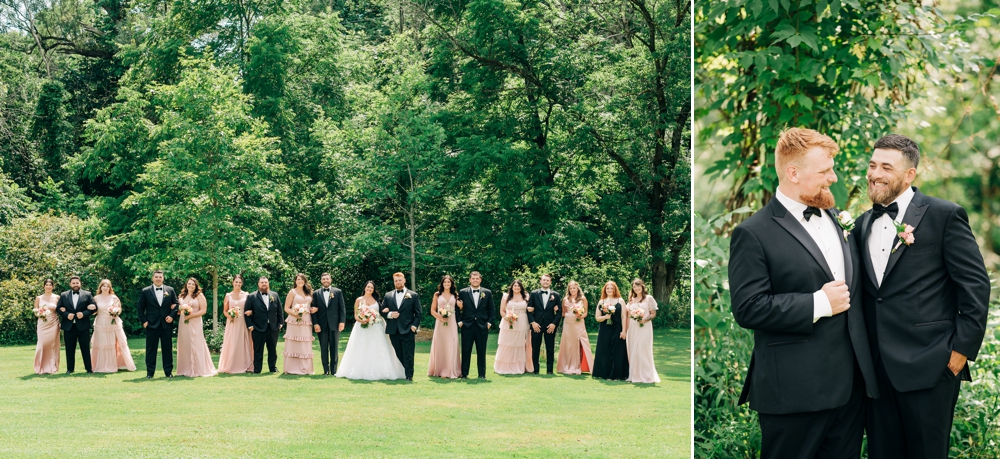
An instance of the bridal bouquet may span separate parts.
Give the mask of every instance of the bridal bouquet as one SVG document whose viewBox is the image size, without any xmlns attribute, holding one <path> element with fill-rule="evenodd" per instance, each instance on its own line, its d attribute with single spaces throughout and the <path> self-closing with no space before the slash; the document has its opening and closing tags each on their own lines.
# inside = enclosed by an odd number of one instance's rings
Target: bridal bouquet
<svg viewBox="0 0 1000 459">
<path fill-rule="evenodd" d="M 302 318 L 305 313 L 309 311 L 308 305 L 304 304 L 297 304 L 292 307 L 297 316 L 296 323 L 302 323 Z"/>
<path fill-rule="evenodd" d="M 182 304 L 184 305 L 180 305 L 179 310 L 184 316 L 186 316 L 190 315 L 193 311 L 192 307 L 191 306 L 187 304 Z M 184 319 L 184 323 L 188 323 L 188 319 Z"/>
<path fill-rule="evenodd" d="M 376 322 L 379 316 L 372 310 L 368 308 L 361 308 L 359 312 L 359 318 L 358 323 L 361 324 L 362 328 L 366 328 L 370 325 Z"/>
<path fill-rule="evenodd" d="M 518 319 L 518 314 L 511 310 L 508 310 L 504 318 L 508 323 L 509 324 L 509 328 L 512 329 L 514 324 Z"/>
<path fill-rule="evenodd" d="M 117 319 L 120 315 L 122 311 L 120 306 L 117 302 L 107 309 L 109 314 L 112 318 L 111 324 L 117 324 Z"/>
<path fill-rule="evenodd" d="M 36 318 L 41 318 L 46 323 L 50 314 L 51 316 L 51 310 L 43 306 L 36 307 L 38 308 L 33 308 L 33 313 Z"/>
<path fill-rule="evenodd" d="M 443 320 L 443 325 L 447 327 L 448 323 L 447 318 L 451 316 L 451 312 L 449 309 L 445 308 L 439 308 L 438 311 L 441 316 L 442 316 Z"/>
<path fill-rule="evenodd" d="M 235 319 L 239 316 L 240 312 L 239 308 L 234 306 L 230 306 L 229 310 L 225 314 L 231 319 Z"/>
<path fill-rule="evenodd" d="M 608 316 L 606 323 L 609 325 L 613 325 L 613 315 L 616 311 L 616 305 L 614 304 L 603 303 L 601 307 L 604 314 Z"/>
<path fill-rule="evenodd" d="M 577 322 L 581 321 L 582 317 L 586 313 L 586 309 L 581 305 L 574 305 L 571 309 L 570 311 L 576 316 L 576 320 Z"/>
<path fill-rule="evenodd" d="M 641 307 L 637 306 L 630 306 L 629 309 L 629 317 L 637 321 L 640 327 L 644 326 L 643 320 L 645 319 L 645 311 Z"/>
</svg>

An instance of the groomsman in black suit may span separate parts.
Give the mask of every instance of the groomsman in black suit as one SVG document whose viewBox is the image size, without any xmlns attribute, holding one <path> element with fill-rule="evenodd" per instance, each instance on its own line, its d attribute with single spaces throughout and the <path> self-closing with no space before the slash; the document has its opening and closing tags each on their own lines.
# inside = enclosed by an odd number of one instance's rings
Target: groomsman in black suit
<svg viewBox="0 0 1000 459">
<path fill-rule="evenodd" d="M 136 306 L 139 319 L 145 331 L 146 339 L 146 359 L 147 378 L 152 378 L 155 374 L 158 346 L 162 348 L 163 358 L 163 367 L 166 378 L 172 377 L 173 361 L 172 335 L 179 311 L 179 300 L 172 287 L 164 285 L 164 276 L 163 271 L 157 270 L 152 275 L 153 284 L 144 288 L 141 292 Z"/>
<path fill-rule="evenodd" d="M 532 357 L 535 375 L 539 373 L 539 357 L 543 338 L 545 343 L 547 355 L 547 374 L 552 374 L 555 361 L 555 332 L 561 320 L 560 308 L 561 302 L 560 295 L 550 289 L 552 280 L 550 274 L 543 274 L 540 279 L 541 289 L 534 290 L 529 296 L 527 310 L 527 316 L 531 329 Z"/>
<path fill-rule="evenodd" d="M 333 277 L 328 273 L 322 273 L 321 278 L 322 288 L 315 290 L 312 295 L 312 306 L 317 308 L 318 312 L 313 316 L 314 330 L 319 337 L 321 352 L 321 358 L 325 375 L 335 374 L 337 370 L 339 337 L 345 326 L 346 310 L 344 297 L 340 289 L 331 287 Z"/>
<path fill-rule="evenodd" d="M 947 458 L 953 416 L 962 380 L 972 380 L 967 362 L 976 358 L 984 338 L 990 292 L 989 280 L 983 259 L 963 208 L 951 202 L 926 196 L 912 186 L 920 157 L 917 143 L 902 135 L 888 135 L 875 143 L 868 170 L 868 194 L 875 207 L 859 219 L 855 229 L 867 275 L 863 277 L 863 299 L 878 384 L 882 397 L 872 402 L 868 415 L 868 452 L 870 458 Z M 912 226 L 912 239 L 899 237 L 896 225 Z"/>
<path fill-rule="evenodd" d="M 258 291 L 248 296 L 245 305 L 245 314 L 253 345 L 254 353 L 254 373 L 258 374 L 262 372 L 264 349 L 266 345 L 268 356 L 268 366 L 271 373 L 277 372 L 277 354 L 276 347 L 279 335 L 279 331 L 282 327 L 283 307 L 277 294 L 269 289 L 269 281 L 267 277 L 261 276 L 258 282 Z"/>
<path fill-rule="evenodd" d="M 854 237 L 839 225 L 830 186 L 838 180 L 832 166 L 839 147 L 831 138 L 812 130 L 792 128 L 780 135 L 775 153 L 779 186 L 769 203 L 733 230 L 730 251 L 729 274 L 732 313 L 739 326 L 753 331 L 754 347 L 739 404 L 749 401 L 750 407 L 758 412 L 762 435 L 761 458 L 859 458 L 865 424 L 865 397 L 879 397 L 866 329 L 861 296 L 862 271 Z"/>
<path fill-rule="evenodd" d="M 411 290 L 405 288 L 405 275 L 397 271 L 393 276 L 395 290 L 389 292 L 383 297 L 381 314 L 386 322 L 385 328 L 397 356 L 404 367 L 406 379 L 412 381 L 414 369 L 415 335 L 419 326 L 421 317 L 421 306 L 418 294 Z"/>
<path fill-rule="evenodd" d="M 459 291 L 459 298 L 458 327 L 461 331 L 462 360 L 461 364 L 462 378 L 467 378 L 470 368 L 470 362 L 473 344 L 476 348 L 478 377 L 482 379 L 486 379 L 486 352 L 488 333 L 491 327 L 494 314 L 494 302 L 491 291 L 481 287 L 482 276 L 478 271 L 473 271 L 470 275 L 470 286 Z"/>
<path fill-rule="evenodd" d="M 70 281 L 71 289 L 64 292 L 60 295 L 57 306 L 61 321 L 61 328 L 64 332 L 67 362 L 67 374 L 73 374 L 75 367 L 75 352 L 78 344 L 82 354 L 84 366 L 87 373 L 92 373 L 91 358 L 89 345 L 91 340 L 91 326 L 90 317 L 98 310 L 90 292 L 81 289 L 81 279 L 77 276 L 71 276 Z"/>
</svg>

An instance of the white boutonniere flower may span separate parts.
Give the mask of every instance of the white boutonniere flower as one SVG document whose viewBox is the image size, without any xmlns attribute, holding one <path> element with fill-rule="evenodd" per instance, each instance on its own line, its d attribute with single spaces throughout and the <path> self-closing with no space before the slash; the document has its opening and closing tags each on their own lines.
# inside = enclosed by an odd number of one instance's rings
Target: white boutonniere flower
<svg viewBox="0 0 1000 459">
<path fill-rule="evenodd" d="M 849 212 L 843 211 L 839 213 L 837 221 L 843 231 L 843 236 L 846 243 L 847 240 L 850 233 L 855 227 L 855 221 Z"/>
<path fill-rule="evenodd" d="M 412 298 L 410 294 L 410 292 L 409 294 L 408 292 L 404 294 L 404 299 L 408 299 Z"/>
</svg>

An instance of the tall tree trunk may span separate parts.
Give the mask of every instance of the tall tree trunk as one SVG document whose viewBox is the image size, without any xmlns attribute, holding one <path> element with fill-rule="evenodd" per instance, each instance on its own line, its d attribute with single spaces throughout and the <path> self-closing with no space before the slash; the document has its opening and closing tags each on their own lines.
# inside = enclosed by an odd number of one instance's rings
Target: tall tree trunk
<svg viewBox="0 0 1000 459">
<path fill-rule="evenodd" d="M 211 272 L 212 277 L 213 299 L 213 324 L 212 329 L 213 337 L 217 337 L 218 331 L 218 268 L 213 268 Z"/>
</svg>

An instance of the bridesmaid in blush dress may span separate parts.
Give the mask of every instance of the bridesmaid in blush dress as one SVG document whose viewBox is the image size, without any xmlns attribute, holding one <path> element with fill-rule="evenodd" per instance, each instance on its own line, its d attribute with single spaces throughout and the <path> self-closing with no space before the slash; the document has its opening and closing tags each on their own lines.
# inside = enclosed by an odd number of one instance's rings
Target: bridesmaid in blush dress
<svg viewBox="0 0 1000 459">
<path fill-rule="evenodd" d="M 201 290 L 197 280 L 191 277 L 178 296 L 181 307 L 186 306 L 191 307 L 191 313 L 184 315 L 183 310 L 178 320 L 177 343 L 177 375 L 192 377 L 214 376 L 217 372 L 212 360 L 204 335 L 202 317 L 207 311 L 207 301 Z"/>
<path fill-rule="evenodd" d="M 498 344 L 494 365 L 495 374 L 521 374 L 533 372 L 531 339 L 527 317 L 527 294 L 520 280 L 514 280 L 508 290 L 503 296 L 500 307 L 500 316 Z M 517 314 L 517 320 L 512 324 L 505 319 L 509 311 Z"/>
<path fill-rule="evenodd" d="M 286 333 L 284 337 L 284 374 L 290 374 L 309 375 L 314 374 L 313 353 L 312 341 L 314 340 L 311 314 L 318 312 L 318 308 L 312 306 L 312 289 L 304 273 L 298 273 L 295 278 L 295 288 L 290 291 L 286 297 L 284 310 L 288 315 L 286 319 Z M 304 312 L 297 312 L 295 308 L 306 307 Z"/>
<path fill-rule="evenodd" d="M 628 320 L 625 303 L 621 297 L 617 283 L 610 281 L 603 287 L 602 296 L 595 309 L 595 318 L 599 324 L 598 329 L 597 346 L 594 359 L 593 377 L 612 380 L 625 380 L 629 377 L 628 354 L 626 343 L 626 335 L 622 325 Z"/>
<path fill-rule="evenodd" d="M 588 302 L 579 285 L 576 281 L 569 281 L 567 292 L 563 300 L 563 327 L 557 366 L 557 372 L 565 374 L 578 375 L 591 372 L 593 367 L 593 357 L 590 346 L 589 337 L 585 325 L 585 319 L 588 314 Z M 581 308 L 583 312 L 580 316 L 575 315 L 574 308 Z"/>
<path fill-rule="evenodd" d="M 436 319 L 428 366 L 428 376 L 447 378 L 460 378 L 462 374 L 459 350 L 457 320 L 455 309 L 457 297 L 456 290 L 451 276 L 445 275 L 442 279 L 434 295 L 430 312 Z M 446 311 L 451 315 L 444 317 L 440 312 Z"/>
<path fill-rule="evenodd" d="M 96 318 L 94 322 L 94 332 L 91 339 L 91 354 L 92 368 L 95 373 L 114 373 L 120 370 L 135 371 L 136 367 L 129 350 L 126 336 L 123 329 L 122 319 L 111 315 L 110 308 L 117 308 L 120 315 L 122 305 L 120 300 L 114 293 L 110 280 L 104 279 L 100 283 L 94 298 L 97 309 Z"/>
<path fill-rule="evenodd" d="M 653 358 L 653 327 L 651 321 L 656 316 L 657 304 L 654 298 L 648 294 L 644 282 L 638 278 L 633 281 L 627 309 L 631 310 L 641 310 L 644 317 L 640 320 L 629 318 L 625 325 L 626 329 L 629 366 L 629 376 L 627 380 L 634 383 L 659 383 L 660 379 L 655 368 Z"/>
<path fill-rule="evenodd" d="M 55 311 L 59 296 L 53 293 L 54 281 L 48 278 L 43 282 L 44 293 L 34 299 L 34 310 L 49 310 L 48 317 L 39 317 L 36 324 L 37 340 L 34 364 L 34 370 L 36 374 L 55 374 L 58 370 L 60 355 L 60 320 Z"/>
<path fill-rule="evenodd" d="M 253 372 L 253 350 L 251 337 L 247 327 L 244 314 L 244 305 L 249 295 L 247 292 L 242 291 L 243 279 L 242 275 L 236 274 L 232 280 L 233 290 L 225 295 L 224 302 L 224 315 L 227 319 L 222 347 L 219 360 L 218 373 L 236 374 Z M 236 318 L 230 316 L 230 310 L 235 311 Z"/>
</svg>

